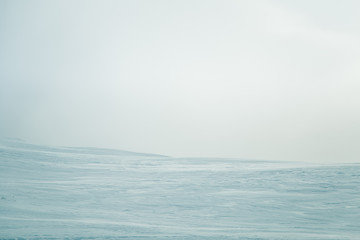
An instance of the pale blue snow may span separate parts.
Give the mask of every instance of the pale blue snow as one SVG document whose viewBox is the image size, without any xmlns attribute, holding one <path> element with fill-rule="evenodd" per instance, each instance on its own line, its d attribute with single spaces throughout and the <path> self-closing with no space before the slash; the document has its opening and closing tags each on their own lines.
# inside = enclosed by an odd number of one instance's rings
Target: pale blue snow
<svg viewBox="0 0 360 240">
<path fill-rule="evenodd" d="M 107 149 L 51 147 L 32 145 L 24 142 L 11 140 L 1 140 L 0 145 L 0 239 L 176 239 L 314 239 L 360 239 L 360 164 L 317 165 L 300 163 L 259 161 L 232 159 L 187 158 L 172 158 L 159 155 L 143 154 Z"/>
</svg>

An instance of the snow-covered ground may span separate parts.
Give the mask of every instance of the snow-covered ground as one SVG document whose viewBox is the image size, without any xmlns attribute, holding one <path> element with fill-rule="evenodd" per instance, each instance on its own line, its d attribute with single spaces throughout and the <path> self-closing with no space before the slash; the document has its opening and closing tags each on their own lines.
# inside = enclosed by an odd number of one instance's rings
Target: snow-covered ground
<svg viewBox="0 0 360 240">
<path fill-rule="evenodd" d="M 360 239 L 360 164 L 326 165 L 315 165 L 298 163 L 240 160 L 234 159 L 178 158 L 105 149 L 52 147 L 40 146 L 12 140 L 0 140 L 0 239 L 173 239 L 177 240 L 184 239 L 285 239 Z"/>
</svg>

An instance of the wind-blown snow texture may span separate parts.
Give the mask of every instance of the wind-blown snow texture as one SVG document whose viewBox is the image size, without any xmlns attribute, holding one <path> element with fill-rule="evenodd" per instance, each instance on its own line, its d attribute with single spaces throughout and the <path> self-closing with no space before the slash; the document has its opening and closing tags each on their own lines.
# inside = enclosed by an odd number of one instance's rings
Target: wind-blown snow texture
<svg viewBox="0 0 360 240">
<path fill-rule="evenodd" d="M 307 164 L 227 159 L 172 158 L 158 155 L 143 154 L 114 150 L 87 148 L 57 148 L 33 145 L 18 141 L 2 140 L 0 144 L 0 239 L 176 239 L 249 239 L 360 239 L 360 165 L 313 165 Z"/>
</svg>

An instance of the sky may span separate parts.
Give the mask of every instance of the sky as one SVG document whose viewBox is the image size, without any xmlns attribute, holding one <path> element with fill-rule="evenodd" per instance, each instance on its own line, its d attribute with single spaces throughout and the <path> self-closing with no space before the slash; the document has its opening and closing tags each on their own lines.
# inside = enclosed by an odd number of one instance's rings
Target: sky
<svg viewBox="0 0 360 240">
<path fill-rule="evenodd" d="M 0 136 L 21 138 L 32 143 L 62 146 L 92 146 L 162 154 L 178 157 L 231 157 L 252 159 L 321 162 L 360 162 L 360 13 L 360 1 L 354 0 L 266 0 L 225 0 L 172 0 L 129 0 L 125 1 L 95 0 L 29 0 L 0 0 Z"/>
</svg>

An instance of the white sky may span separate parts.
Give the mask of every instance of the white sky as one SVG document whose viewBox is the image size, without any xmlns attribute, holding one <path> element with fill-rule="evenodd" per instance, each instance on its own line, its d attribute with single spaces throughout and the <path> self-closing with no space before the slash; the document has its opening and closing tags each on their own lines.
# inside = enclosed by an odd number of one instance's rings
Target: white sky
<svg viewBox="0 0 360 240">
<path fill-rule="evenodd" d="M 30 142 L 53 145 L 105 147 L 178 156 L 233 157 L 256 159 L 312 161 L 317 162 L 360 162 L 360 1 L 313 0 L 231 1 L 199 1 L 137 0 L 119 1 L 32 1 L 0 0 L 0 135 L 22 138 Z"/>
</svg>

